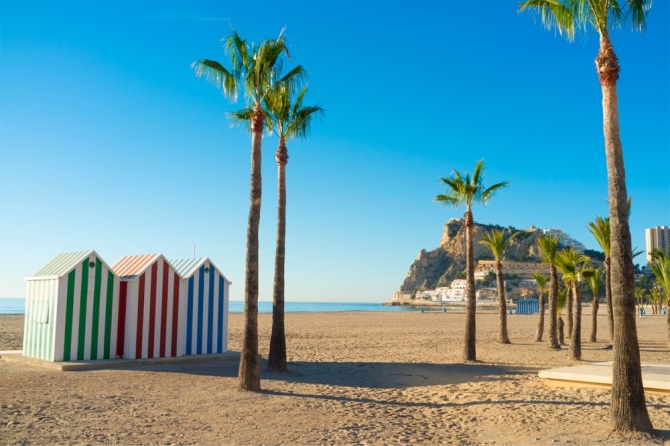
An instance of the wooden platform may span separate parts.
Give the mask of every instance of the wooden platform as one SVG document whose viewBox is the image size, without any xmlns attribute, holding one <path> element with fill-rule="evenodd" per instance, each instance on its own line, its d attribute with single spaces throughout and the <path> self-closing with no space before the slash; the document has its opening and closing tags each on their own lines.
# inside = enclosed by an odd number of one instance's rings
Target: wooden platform
<svg viewBox="0 0 670 446">
<path fill-rule="evenodd" d="M 606 362 L 544 370 L 539 372 L 539 377 L 546 379 L 548 385 L 568 387 L 598 387 L 611 388 L 612 380 L 612 362 Z M 649 392 L 670 394 L 670 364 L 664 363 L 641 363 L 644 390 Z"/>
<path fill-rule="evenodd" d="M 239 360 L 241 353 L 231 351 L 219 354 L 209 354 L 195 355 L 167 358 L 137 359 L 118 359 L 78 361 L 74 362 L 52 362 L 23 356 L 22 351 L 4 351 L 0 353 L 0 358 L 5 361 L 19 363 L 24 365 L 62 371 L 76 371 L 139 366 L 162 364 L 183 364 L 213 361 L 220 361 Z"/>
</svg>

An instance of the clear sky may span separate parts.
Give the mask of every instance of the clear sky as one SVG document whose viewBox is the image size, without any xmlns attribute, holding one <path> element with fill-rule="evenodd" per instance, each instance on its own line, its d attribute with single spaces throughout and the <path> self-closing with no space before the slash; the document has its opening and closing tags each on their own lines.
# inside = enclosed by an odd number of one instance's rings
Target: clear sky
<svg viewBox="0 0 670 446">
<path fill-rule="evenodd" d="M 249 42 L 272 38 L 285 26 L 293 58 L 288 64 L 303 64 L 310 76 L 308 103 L 319 103 L 327 110 L 324 121 L 315 125 L 308 141 L 289 142 L 286 271 L 286 296 L 289 301 L 381 301 L 391 298 L 420 250 L 437 248 L 445 221 L 462 215 L 463 210 L 443 208 L 431 200 L 443 190 L 438 177 L 472 169 L 476 161 L 484 157 L 487 184 L 509 179 L 512 183 L 486 206 L 474 208 L 475 221 L 518 227 L 560 228 L 590 248 L 598 247 L 584 226 L 598 214 L 607 215 L 607 184 L 602 128 L 601 93 L 594 66 L 598 45 L 597 35 L 580 36 L 572 43 L 540 26 L 530 14 L 519 15 L 515 1 L 384 2 L 380 1 L 204 2 L 0 1 L 0 57 L 0 297 L 25 297 L 25 279 L 57 253 L 94 248 L 109 264 L 126 255 L 162 252 L 169 258 L 191 257 L 194 242 L 199 256 L 210 256 L 231 281 L 232 300 L 243 300 L 245 243 L 249 203 L 250 137 L 240 129 L 230 127 L 225 114 L 246 104 L 227 101 L 213 85 L 195 77 L 190 65 L 195 59 L 210 58 L 226 64 L 220 39 L 229 33 L 229 20 Z M 670 223 L 670 2 L 656 0 L 649 14 L 647 32 L 615 31 L 612 38 L 620 62 L 619 101 L 628 190 L 635 198 L 631 221 L 634 246 L 645 248 L 644 228 Z M 276 222 L 276 137 L 263 140 L 263 198 L 260 237 L 260 300 L 271 300 Z"/>
</svg>

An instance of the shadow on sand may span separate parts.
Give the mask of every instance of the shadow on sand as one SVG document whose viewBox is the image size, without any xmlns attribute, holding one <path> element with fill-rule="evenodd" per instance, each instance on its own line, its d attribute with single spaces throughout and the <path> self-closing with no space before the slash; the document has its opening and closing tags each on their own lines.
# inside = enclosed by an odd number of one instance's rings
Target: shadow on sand
<svg viewBox="0 0 670 446">
<path fill-rule="evenodd" d="M 510 380 L 521 374 L 535 374 L 541 369 L 537 367 L 524 367 L 491 365 L 483 363 L 465 364 L 402 363 L 370 362 L 289 362 L 289 372 L 267 372 L 267 360 L 261 360 L 261 379 L 265 380 L 349 387 L 380 388 L 399 388 L 415 386 L 427 386 L 457 384 L 472 382 Z M 169 364 L 123 367 L 115 370 L 140 371 L 149 371 L 163 373 L 176 373 L 192 375 L 236 378 L 238 373 L 239 361 L 212 361 L 208 362 L 187 364 Z"/>
</svg>

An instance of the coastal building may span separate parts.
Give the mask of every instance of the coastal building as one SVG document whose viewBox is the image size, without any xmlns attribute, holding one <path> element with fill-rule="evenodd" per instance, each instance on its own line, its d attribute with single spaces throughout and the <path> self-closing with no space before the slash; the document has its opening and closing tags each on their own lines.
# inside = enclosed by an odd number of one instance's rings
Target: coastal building
<svg viewBox="0 0 670 446">
<path fill-rule="evenodd" d="M 666 226 L 659 226 L 652 228 L 645 229 L 646 241 L 647 263 L 652 262 L 651 253 L 654 249 L 659 249 L 665 251 L 666 253 L 670 251 L 670 227 Z"/>
<path fill-rule="evenodd" d="M 549 229 L 542 230 L 544 235 L 562 236 L 560 242 L 562 246 L 569 248 L 575 248 L 576 251 L 583 253 L 586 247 L 580 242 L 572 238 L 566 233 L 561 230 L 562 229 L 553 228 Z"/>
<path fill-rule="evenodd" d="M 27 286 L 23 352 L 24 356 L 50 361 L 71 361 L 115 358 L 117 353 L 117 330 L 119 319 L 119 279 L 94 250 L 58 254 L 32 276 L 27 279 Z"/>
<path fill-rule="evenodd" d="M 549 265 L 542 263 L 525 262 L 503 261 L 502 266 L 503 274 L 508 274 L 512 275 L 515 274 L 521 276 L 529 276 L 538 271 L 549 275 Z M 475 268 L 475 277 L 485 277 L 490 272 L 496 273 L 496 260 L 479 260 Z"/>
<path fill-rule="evenodd" d="M 162 254 L 151 254 L 121 257 L 112 267 L 112 271 L 120 278 L 119 297 L 119 339 L 117 343 L 117 356 L 130 359 L 172 357 L 184 355 L 184 337 L 179 334 L 184 332 L 184 322 L 186 282 Z"/>
<path fill-rule="evenodd" d="M 177 272 L 186 280 L 185 309 L 185 350 L 184 355 L 222 353 L 227 352 L 229 288 L 231 283 L 212 262 L 209 258 L 199 258 L 195 259 L 183 259 L 170 261 Z"/>
</svg>

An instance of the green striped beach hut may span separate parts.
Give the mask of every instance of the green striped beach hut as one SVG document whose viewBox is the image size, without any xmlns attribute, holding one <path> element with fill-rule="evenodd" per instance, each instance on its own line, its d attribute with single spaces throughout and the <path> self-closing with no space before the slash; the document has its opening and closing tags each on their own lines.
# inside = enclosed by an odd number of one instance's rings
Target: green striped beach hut
<svg viewBox="0 0 670 446">
<path fill-rule="evenodd" d="M 27 277 L 27 287 L 23 355 L 49 361 L 69 361 L 116 358 L 119 296 L 119 279 L 94 250 L 59 254 L 45 265 L 31 277 Z"/>
</svg>

